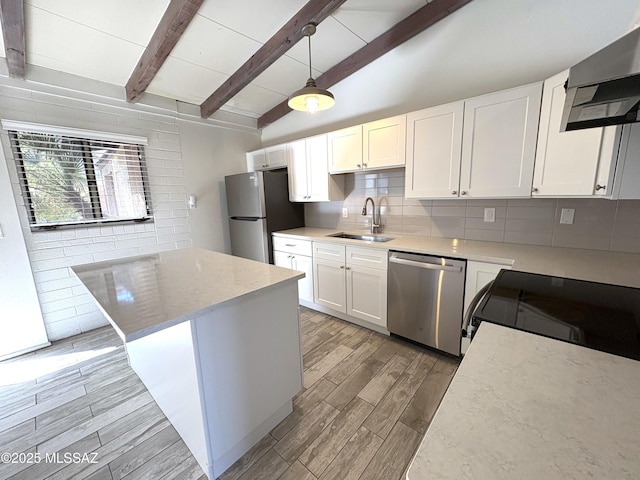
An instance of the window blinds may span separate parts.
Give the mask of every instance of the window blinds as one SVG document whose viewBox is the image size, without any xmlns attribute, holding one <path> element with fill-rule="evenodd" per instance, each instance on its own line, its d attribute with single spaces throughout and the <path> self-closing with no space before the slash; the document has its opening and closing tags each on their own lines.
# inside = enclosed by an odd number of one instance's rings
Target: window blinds
<svg viewBox="0 0 640 480">
<path fill-rule="evenodd" d="M 83 131 L 72 131 L 60 129 L 32 128 L 26 127 L 21 130 L 8 130 L 20 181 L 33 228 L 53 228 L 60 226 L 131 220 L 143 221 L 152 218 L 144 160 L 143 144 L 119 140 L 108 134 L 101 135 L 97 132 L 88 132 L 94 135 L 76 136 L 71 134 Z"/>
</svg>

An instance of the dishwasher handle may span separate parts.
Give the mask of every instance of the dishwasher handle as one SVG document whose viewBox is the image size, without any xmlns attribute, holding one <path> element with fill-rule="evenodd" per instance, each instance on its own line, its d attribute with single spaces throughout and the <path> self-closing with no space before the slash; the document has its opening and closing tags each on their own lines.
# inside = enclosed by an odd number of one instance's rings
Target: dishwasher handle
<svg viewBox="0 0 640 480">
<path fill-rule="evenodd" d="M 445 271 L 456 272 L 462 272 L 462 267 L 457 266 L 428 263 L 406 259 L 398 257 L 394 254 L 389 257 L 389 262 L 399 264 L 411 266 L 425 269 Z"/>
</svg>

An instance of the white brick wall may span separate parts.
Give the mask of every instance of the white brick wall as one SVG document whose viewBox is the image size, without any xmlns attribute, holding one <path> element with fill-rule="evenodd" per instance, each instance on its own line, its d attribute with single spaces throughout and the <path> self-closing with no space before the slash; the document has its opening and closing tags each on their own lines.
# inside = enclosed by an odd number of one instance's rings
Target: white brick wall
<svg viewBox="0 0 640 480">
<path fill-rule="evenodd" d="M 70 272 L 68 266 L 193 246 L 193 242 L 190 228 L 178 120 L 174 116 L 144 112 L 129 106 L 116 107 L 69 97 L 27 90 L 0 84 L 0 118 L 148 137 L 148 143 L 145 154 L 150 186 L 152 206 L 155 219 L 153 223 L 82 228 L 54 231 L 32 232 L 30 230 L 7 132 L 2 130 L 0 137 L 7 160 L 8 166 L 47 331 L 50 341 L 81 333 L 108 324 L 92 298 Z"/>
</svg>

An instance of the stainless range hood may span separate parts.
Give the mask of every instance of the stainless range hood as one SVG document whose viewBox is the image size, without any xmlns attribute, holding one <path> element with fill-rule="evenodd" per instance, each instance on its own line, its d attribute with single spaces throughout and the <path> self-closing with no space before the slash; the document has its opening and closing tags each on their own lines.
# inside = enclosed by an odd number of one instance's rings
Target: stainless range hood
<svg viewBox="0 0 640 480">
<path fill-rule="evenodd" d="M 561 126 L 561 131 L 566 131 L 636 122 L 640 122 L 640 28 L 637 28 L 610 45 L 590 56 L 570 69 L 569 76 L 566 86 L 566 97 Z"/>
</svg>

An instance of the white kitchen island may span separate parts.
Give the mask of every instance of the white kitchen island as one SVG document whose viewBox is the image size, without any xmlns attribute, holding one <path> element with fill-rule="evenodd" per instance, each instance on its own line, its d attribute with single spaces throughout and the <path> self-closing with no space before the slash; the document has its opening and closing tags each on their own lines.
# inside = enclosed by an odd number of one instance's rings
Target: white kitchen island
<svg viewBox="0 0 640 480">
<path fill-rule="evenodd" d="M 447 479 L 503 480 L 524 479 L 564 480 L 571 479 L 640 479 L 640 410 L 637 403 L 640 398 L 640 362 L 485 322 L 480 327 L 413 459 L 406 476 L 408 480 Z"/>
<path fill-rule="evenodd" d="M 302 389 L 302 363 L 300 343 L 297 282 L 302 273 L 202 249 L 192 248 L 73 267 L 73 272 L 87 288 L 124 342 L 131 365 L 210 479 L 215 479 L 292 411 L 292 397 Z"/>
</svg>

